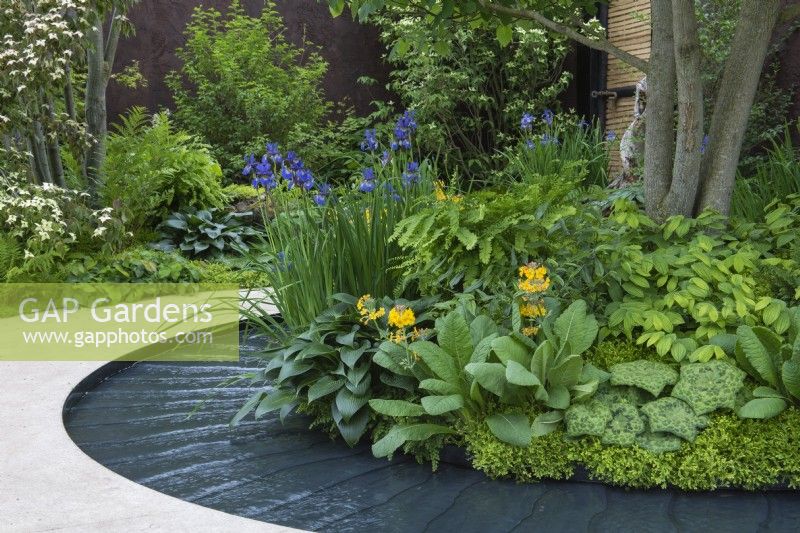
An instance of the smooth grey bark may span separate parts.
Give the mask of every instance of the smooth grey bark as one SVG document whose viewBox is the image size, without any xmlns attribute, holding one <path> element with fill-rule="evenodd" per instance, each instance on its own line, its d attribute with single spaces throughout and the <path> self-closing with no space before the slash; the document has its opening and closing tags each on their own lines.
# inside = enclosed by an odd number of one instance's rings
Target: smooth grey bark
<svg viewBox="0 0 800 533">
<path fill-rule="evenodd" d="M 670 189 L 663 201 L 665 211 L 667 215 L 681 214 L 685 216 L 693 216 L 696 197 L 699 187 L 702 156 L 700 149 L 703 136 L 703 92 L 700 65 L 701 59 L 697 26 L 693 0 L 672 0 L 673 14 L 673 27 L 676 74 L 678 122 L 672 178 Z"/>
<path fill-rule="evenodd" d="M 704 159 L 701 174 L 703 178 L 701 192 L 698 198 L 698 210 L 711 209 L 728 215 L 730 206 L 743 139 L 771 38 L 781 7 L 781 0 L 742 0 L 739 19 L 719 89 L 711 122 L 707 155 Z"/>
<path fill-rule="evenodd" d="M 87 52 L 87 75 L 85 97 L 85 115 L 87 131 L 92 137 L 84 158 L 84 175 L 86 179 L 90 196 L 96 197 L 99 186 L 99 173 L 105 158 L 105 140 L 107 133 L 106 98 L 105 94 L 107 83 L 103 21 L 99 15 L 95 15 L 92 27 L 88 32 L 89 45 Z"/>
<path fill-rule="evenodd" d="M 672 175 L 675 133 L 674 127 L 675 87 L 676 80 L 672 12 L 671 0 L 652 0 L 651 7 L 652 42 L 650 61 L 653 66 L 647 78 L 648 89 L 647 94 L 644 166 L 644 178 L 645 208 L 648 215 L 657 220 L 662 220 L 667 217 L 663 202 L 669 191 Z"/>
</svg>

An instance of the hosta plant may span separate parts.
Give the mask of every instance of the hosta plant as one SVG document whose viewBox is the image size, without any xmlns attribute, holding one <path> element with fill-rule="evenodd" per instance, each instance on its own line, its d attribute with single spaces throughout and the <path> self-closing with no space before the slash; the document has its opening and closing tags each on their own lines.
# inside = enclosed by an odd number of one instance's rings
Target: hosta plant
<svg viewBox="0 0 800 533">
<path fill-rule="evenodd" d="M 380 391 L 391 386 L 407 391 L 413 390 L 410 383 L 403 382 L 403 373 L 389 374 L 373 362 L 381 337 L 385 335 L 390 317 L 386 310 L 402 306 L 414 316 L 414 324 L 423 324 L 428 320 L 425 310 L 431 305 L 431 299 L 412 302 L 370 299 L 367 294 L 361 300 L 347 294 L 337 294 L 335 304 L 317 317 L 306 331 L 295 337 L 288 338 L 277 347 L 264 353 L 269 363 L 252 378 L 271 385 L 254 393 L 233 419 L 234 425 L 253 410 L 257 419 L 272 411 L 279 410 L 282 419 L 299 406 L 317 403 L 325 405 L 340 435 L 351 446 L 356 444 L 367 430 L 372 417 L 367 403 Z"/>
<path fill-rule="evenodd" d="M 249 250 L 246 242 L 247 238 L 257 234 L 256 230 L 244 223 L 242 220 L 252 215 L 248 212 L 239 213 L 213 209 L 192 211 L 185 214 L 179 213 L 174 213 L 159 226 L 162 231 L 162 240 L 152 246 L 157 249 L 169 252 L 177 249 L 187 255 L 197 257 L 219 255 L 223 253 L 232 251 L 241 252 Z"/>
</svg>

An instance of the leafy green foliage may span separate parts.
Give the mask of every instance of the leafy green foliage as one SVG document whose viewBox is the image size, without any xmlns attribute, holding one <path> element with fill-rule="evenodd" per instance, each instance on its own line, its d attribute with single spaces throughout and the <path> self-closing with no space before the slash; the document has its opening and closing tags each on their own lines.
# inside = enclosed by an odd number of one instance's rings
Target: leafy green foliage
<svg viewBox="0 0 800 533">
<path fill-rule="evenodd" d="M 382 30 L 382 39 L 391 48 L 408 46 L 407 53 L 391 53 L 388 59 L 392 66 L 390 89 L 399 96 L 404 106 L 416 110 L 421 129 L 419 137 L 420 148 L 426 153 L 439 154 L 446 175 L 466 178 L 474 185 L 480 182 L 489 171 L 501 171 L 505 162 L 496 154 L 514 141 L 523 112 L 531 110 L 538 111 L 558 104 L 556 99 L 570 81 L 572 75 L 562 69 L 562 62 L 568 50 L 564 37 L 537 30 L 508 29 L 511 41 L 500 45 L 492 29 L 461 26 L 455 27 L 447 46 L 434 46 L 439 34 L 414 17 L 398 15 L 390 7 L 386 15 L 376 18 Z"/>
<path fill-rule="evenodd" d="M 174 213 L 160 225 L 162 232 L 162 240 L 152 246 L 158 249 L 169 252 L 175 250 L 179 250 L 185 254 L 196 257 L 205 256 L 211 256 L 233 251 L 241 253 L 249 249 L 245 241 L 258 233 L 253 228 L 245 224 L 242 219 L 251 216 L 249 212 L 242 213 L 226 212 L 212 208 L 207 210 L 191 211 L 185 214 L 181 213 Z"/>
<path fill-rule="evenodd" d="M 194 137 L 173 128 L 169 116 L 165 114 L 154 115 L 150 123 L 146 110 L 138 107 L 130 110 L 108 139 L 107 147 L 108 153 L 103 169 L 102 198 L 106 205 L 118 205 L 128 230 L 141 239 L 147 239 L 150 231 L 172 212 L 222 207 L 226 199 L 221 186 L 221 169 L 211 154 L 208 146 L 201 143 Z"/>
<path fill-rule="evenodd" d="M 736 409 L 737 396 L 743 387 L 745 374 L 733 365 L 723 361 L 711 361 L 707 363 L 693 363 L 680 366 L 680 378 L 672 391 L 671 395 L 686 402 L 699 416 L 720 409 Z"/>
<path fill-rule="evenodd" d="M 634 386 L 642 389 L 653 395 L 653 397 L 658 397 L 666 386 L 674 385 L 678 380 L 678 373 L 672 368 L 666 364 L 652 361 L 642 360 L 632 362 L 617 364 L 610 368 L 611 376 L 610 381 L 611 385 L 619 385 Z"/>
<path fill-rule="evenodd" d="M 89 283 L 105 282 L 128 283 L 193 283 L 201 281 L 201 271 L 189 260 L 177 254 L 172 254 L 145 248 L 133 248 L 109 257 L 100 257 L 86 256 L 66 264 L 67 276 L 66 280 L 70 282 Z"/>
<path fill-rule="evenodd" d="M 792 308 L 792 325 L 789 331 L 789 343 L 785 342 L 780 336 L 766 328 L 758 327 L 740 326 L 737 331 L 736 359 L 740 367 L 754 379 L 763 385 L 756 388 L 753 392 L 754 399 L 740 408 L 739 415 L 746 418 L 771 418 L 783 411 L 790 404 L 797 405 L 800 400 L 800 308 Z"/>
<path fill-rule="evenodd" d="M 283 22 L 273 2 L 266 2 L 259 18 L 247 16 L 239 0 L 234 0 L 224 15 L 212 8 L 196 7 L 186 30 L 187 44 L 176 52 L 183 63 L 181 71 L 172 73 L 166 79 L 176 104 L 174 116 L 179 126 L 199 136 L 212 147 L 214 156 L 219 160 L 229 178 L 239 173 L 243 156 L 263 149 L 264 143 L 269 141 L 285 143 L 292 129 L 299 124 L 318 125 L 329 108 L 323 97 L 321 83 L 328 66 L 309 42 L 297 47 L 288 41 L 283 31 Z"/>
<path fill-rule="evenodd" d="M 4 280 L 7 272 L 13 267 L 17 266 L 22 261 L 22 250 L 17 240 L 13 237 L 6 234 L 0 233 L 0 281 Z"/>
<path fill-rule="evenodd" d="M 692 442 L 700 429 L 707 426 L 707 417 L 697 416 L 688 404 L 676 398 L 668 397 L 652 401 L 642 406 L 641 410 L 648 418 L 650 430 L 655 433 L 669 433 Z"/>
<path fill-rule="evenodd" d="M 416 213 L 400 221 L 392 238 L 406 251 L 407 259 L 400 265 L 408 278 L 418 283 L 422 291 L 431 291 L 444 284 L 469 286 L 479 279 L 485 288 L 500 286 L 509 282 L 518 266 L 530 256 L 547 257 L 548 243 L 547 233 L 559 220 L 576 212 L 575 207 L 564 205 L 564 198 L 575 182 L 568 177 L 551 176 L 549 182 L 530 185 L 514 185 L 504 192 L 487 190 L 469 195 L 462 201 L 447 199 L 428 203 Z"/>
</svg>

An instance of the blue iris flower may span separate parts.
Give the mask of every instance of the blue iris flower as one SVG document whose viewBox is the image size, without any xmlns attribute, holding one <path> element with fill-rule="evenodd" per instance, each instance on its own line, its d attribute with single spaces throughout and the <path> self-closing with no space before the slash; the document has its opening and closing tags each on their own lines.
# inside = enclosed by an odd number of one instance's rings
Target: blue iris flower
<svg viewBox="0 0 800 533">
<path fill-rule="evenodd" d="M 291 169 L 288 166 L 284 165 L 281 170 L 281 175 L 283 179 L 287 181 L 291 181 L 293 177 L 293 173 Z"/>
<path fill-rule="evenodd" d="M 324 206 L 326 202 L 326 198 L 325 196 L 320 194 L 316 194 L 313 198 L 314 203 L 319 206 Z"/>
<path fill-rule="evenodd" d="M 384 167 L 389 163 L 391 159 L 391 155 L 389 151 L 385 150 L 384 150 L 381 157 L 381 163 Z"/>
<path fill-rule="evenodd" d="M 532 129 L 532 125 L 535 119 L 531 114 L 527 112 L 523 114 L 520 124 L 520 128 L 524 131 L 529 131 Z"/>
<path fill-rule="evenodd" d="M 584 119 L 581 119 L 578 123 L 578 127 L 582 129 L 585 129 L 589 127 L 590 125 L 590 123 Z"/>
<path fill-rule="evenodd" d="M 332 189 L 330 185 L 327 183 L 321 183 L 318 188 L 319 194 L 325 196 L 329 195 Z"/>
<path fill-rule="evenodd" d="M 606 141 L 609 142 L 613 142 L 616 138 L 617 137 L 615 131 L 611 130 L 606 133 Z"/>
<path fill-rule="evenodd" d="M 554 115 L 553 111 L 549 109 L 545 109 L 542 115 L 542 118 L 547 125 L 550 126 L 552 125 L 554 117 Z"/>
<path fill-rule="evenodd" d="M 533 140 L 529 139 L 526 142 L 526 146 L 529 150 L 533 150 L 536 148 L 536 144 Z"/>
<path fill-rule="evenodd" d="M 250 155 L 245 157 L 245 165 L 242 171 L 242 176 L 247 176 L 250 174 L 257 163 L 254 155 Z"/>
<path fill-rule="evenodd" d="M 401 177 L 405 186 L 409 186 L 415 183 L 419 180 L 419 165 L 416 161 L 412 161 L 407 164 L 406 170 Z"/>
<path fill-rule="evenodd" d="M 367 167 L 362 170 L 362 177 L 366 180 L 374 180 L 375 178 L 375 173 L 373 168 L 371 167 Z"/>
<path fill-rule="evenodd" d="M 375 189 L 376 185 L 374 181 L 369 180 L 365 180 L 360 183 L 359 187 L 359 191 L 364 193 L 368 193 L 373 191 Z"/>
<path fill-rule="evenodd" d="M 411 136 L 418 126 L 415 117 L 414 111 L 408 110 L 397 120 L 394 130 L 394 140 L 390 146 L 393 151 L 400 149 L 411 149 Z"/>
<path fill-rule="evenodd" d="M 367 151 L 374 151 L 378 149 L 377 133 L 376 129 L 367 129 L 364 133 L 364 139 L 361 143 L 361 150 L 366 152 Z"/>
</svg>

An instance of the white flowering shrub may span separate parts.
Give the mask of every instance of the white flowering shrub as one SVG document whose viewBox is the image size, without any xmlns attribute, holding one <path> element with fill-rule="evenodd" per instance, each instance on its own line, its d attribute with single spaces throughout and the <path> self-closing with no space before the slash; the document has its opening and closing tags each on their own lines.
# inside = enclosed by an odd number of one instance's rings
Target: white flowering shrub
<svg viewBox="0 0 800 533">
<path fill-rule="evenodd" d="M 51 271 L 56 261 L 82 254 L 105 252 L 111 253 L 120 250 L 126 237 L 123 226 L 111 207 L 93 211 L 87 204 L 88 194 L 67 190 L 46 184 L 42 186 L 11 186 L 6 194 L 0 195 L 0 231 L 18 241 L 24 251 L 22 264 L 7 276 L 10 282 L 16 274 L 19 281 L 26 280 L 30 274 Z"/>
</svg>

